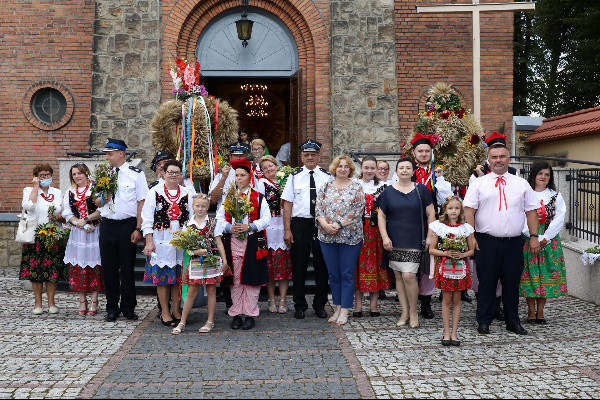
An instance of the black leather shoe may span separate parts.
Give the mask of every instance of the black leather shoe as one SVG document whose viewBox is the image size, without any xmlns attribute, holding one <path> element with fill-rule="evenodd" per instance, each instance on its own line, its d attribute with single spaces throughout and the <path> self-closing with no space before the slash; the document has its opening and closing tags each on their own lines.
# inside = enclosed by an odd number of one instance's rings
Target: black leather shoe
<svg viewBox="0 0 600 400">
<path fill-rule="evenodd" d="M 370 317 L 380 317 L 381 314 L 379 313 L 381 312 L 375 311 L 376 312 L 370 311 Z"/>
<path fill-rule="evenodd" d="M 352 316 L 355 318 L 359 318 L 363 316 L 363 315 L 362 311 L 358 312 L 354 311 L 356 312 L 353 312 Z"/>
<path fill-rule="evenodd" d="M 243 320 L 241 316 L 239 315 L 233 317 L 233 322 L 232 320 L 231 328 L 235 330 L 242 328 L 243 322 Z"/>
<path fill-rule="evenodd" d="M 461 292 L 461 301 L 469 303 L 472 303 L 472 299 L 469 295 L 467 291 L 468 290 L 465 290 Z"/>
<path fill-rule="evenodd" d="M 421 315 L 426 319 L 432 319 L 434 318 L 434 314 L 431 308 L 431 296 L 422 296 L 421 303 Z"/>
<path fill-rule="evenodd" d="M 460 340 L 450 340 L 450 344 L 453 346 L 457 346 L 456 347 L 460 346 L 461 343 Z"/>
<path fill-rule="evenodd" d="M 127 320 L 130 320 L 135 321 L 139 319 L 139 316 L 135 313 L 130 314 L 124 315 Z"/>
<path fill-rule="evenodd" d="M 537 318 L 533 318 L 531 319 L 527 319 L 527 323 L 530 324 L 536 324 L 538 323 L 537 320 L 538 322 Z"/>
<path fill-rule="evenodd" d="M 442 346 L 451 346 L 451 340 L 442 339 L 441 342 Z"/>
<path fill-rule="evenodd" d="M 506 326 L 506 330 L 514 333 L 520 335 L 527 335 L 528 333 L 526 329 L 520 324 L 516 325 L 508 325 Z"/>
<path fill-rule="evenodd" d="M 489 334 L 490 332 L 489 328 L 489 324 L 479 324 L 478 329 L 477 328 L 478 333 L 483 334 Z"/>
<path fill-rule="evenodd" d="M 314 311 L 316 316 L 319 318 L 327 318 L 328 316 L 327 312 L 323 309 L 315 309 Z"/>
<path fill-rule="evenodd" d="M 112 322 L 116 321 L 119 315 L 117 314 L 107 314 L 105 318 L 105 321 L 108 322 Z"/>
<path fill-rule="evenodd" d="M 296 310 L 294 314 L 294 318 L 299 319 L 304 319 L 305 317 L 305 311 L 301 310 Z"/>
<path fill-rule="evenodd" d="M 535 320 L 537 324 L 545 325 L 547 324 L 547 320 L 543 318 L 539 318 Z"/>
<path fill-rule="evenodd" d="M 243 330 L 247 330 L 252 329 L 255 325 L 255 321 L 253 317 L 251 317 L 247 316 L 244 321 L 242 327 Z"/>
</svg>

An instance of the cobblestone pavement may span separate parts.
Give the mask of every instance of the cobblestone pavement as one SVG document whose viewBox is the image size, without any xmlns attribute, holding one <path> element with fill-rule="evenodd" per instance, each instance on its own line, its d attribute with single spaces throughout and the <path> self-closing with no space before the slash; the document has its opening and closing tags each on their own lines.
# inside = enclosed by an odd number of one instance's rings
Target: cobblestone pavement
<svg viewBox="0 0 600 400">
<path fill-rule="evenodd" d="M 600 398 L 600 307 L 569 297 L 549 301 L 546 314 L 550 323 L 545 326 L 527 326 L 529 336 L 517 336 L 494 324 L 490 335 L 477 335 L 474 314 L 476 305 L 463 303 L 463 315 L 459 332 L 463 346 L 449 348 L 439 345 L 442 333 L 439 301 L 434 301 L 435 320 L 422 320 L 420 329 L 395 328 L 400 306 L 389 300 L 380 301 L 382 317 L 353 318 L 343 327 L 334 326 L 308 312 L 306 320 L 295 321 L 290 310 L 286 315 L 269 314 L 264 303 L 255 328 L 250 331 L 231 331 L 223 304 L 219 303 L 215 329 L 210 335 L 198 335 L 197 330 L 206 321 L 205 309 L 194 310 L 183 333 L 176 337 L 156 319 L 155 298 L 138 296 L 140 321 L 127 321 L 121 318 L 114 323 L 103 322 L 104 312 L 94 317 L 79 317 L 76 313 L 78 302 L 74 293 L 57 293 L 58 315 L 31 316 L 32 293 L 23 289 L 15 271 L 0 268 L 0 312 L 3 318 L 0 343 L 0 398 L 196 398 L 202 396 L 206 398 L 473 398 Z"/>
</svg>

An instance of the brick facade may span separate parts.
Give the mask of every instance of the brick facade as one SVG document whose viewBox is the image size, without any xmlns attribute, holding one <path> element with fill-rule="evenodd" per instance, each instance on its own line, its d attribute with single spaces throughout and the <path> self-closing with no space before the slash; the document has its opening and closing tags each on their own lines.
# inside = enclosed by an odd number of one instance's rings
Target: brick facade
<svg viewBox="0 0 600 400">
<path fill-rule="evenodd" d="M 0 141 L 2 145 L 2 156 L 0 160 L 0 212 L 17 212 L 20 208 L 23 187 L 31 181 L 31 172 L 36 163 L 48 162 L 58 171 L 57 158 L 64 157 L 67 151 L 88 151 L 90 111 L 91 65 L 93 37 L 94 0 L 75 0 L 59 3 L 53 0 L 3 0 L 0 4 L 0 72 L 2 76 L 0 83 Z M 69 119 L 52 127 L 31 122 L 30 104 L 31 98 L 39 88 L 52 87 L 64 92 L 67 103 Z"/>
</svg>

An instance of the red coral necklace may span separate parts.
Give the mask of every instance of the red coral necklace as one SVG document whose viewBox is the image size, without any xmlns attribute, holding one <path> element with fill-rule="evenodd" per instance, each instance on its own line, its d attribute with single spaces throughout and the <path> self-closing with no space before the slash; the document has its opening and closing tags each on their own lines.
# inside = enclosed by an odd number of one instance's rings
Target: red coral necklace
<svg viewBox="0 0 600 400">
<path fill-rule="evenodd" d="M 52 203 L 54 199 L 54 194 L 45 195 L 42 191 L 41 195 L 44 200 L 50 203 Z"/>
<path fill-rule="evenodd" d="M 165 183 L 164 188 L 165 195 L 171 204 L 168 211 L 169 216 L 172 221 L 178 219 L 180 215 L 181 211 L 177 203 L 178 200 L 181 192 L 180 188 L 178 185 L 177 192 L 174 196 L 170 195 L 169 191 L 166 186 L 166 184 Z"/>
</svg>

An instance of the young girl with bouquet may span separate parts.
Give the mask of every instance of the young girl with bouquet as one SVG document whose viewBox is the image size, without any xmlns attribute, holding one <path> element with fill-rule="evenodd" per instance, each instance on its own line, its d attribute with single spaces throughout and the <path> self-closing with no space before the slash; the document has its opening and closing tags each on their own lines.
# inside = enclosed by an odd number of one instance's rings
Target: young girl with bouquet
<svg viewBox="0 0 600 400">
<path fill-rule="evenodd" d="M 429 253 L 436 257 L 435 268 L 435 286 L 442 290 L 443 297 L 442 302 L 442 316 L 444 328 L 444 335 L 441 343 L 445 346 L 461 346 L 457 335 L 457 331 L 461 309 L 461 291 L 471 288 L 471 278 L 467 258 L 474 255 L 473 237 L 474 229 L 470 225 L 465 223 L 464 212 L 461 200 L 454 196 L 449 196 L 441 207 L 439 220 L 431 223 L 430 228 L 434 233 Z M 450 308 L 453 304 L 452 321 L 452 329 L 450 332 Z"/>
<path fill-rule="evenodd" d="M 208 299 L 208 316 L 206 324 L 199 329 L 199 333 L 210 333 L 214 327 L 214 318 L 216 307 L 216 285 L 222 281 L 224 275 L 232 275 L 225 256 L 225 252 L 222 242 L 215 242 L 214 235 L 216 220 L 207 215 L 210 203 L 209 197 L 205 194 L 198 194 L 193 196 L 193 217 L 186 225 L 184 229 L 190 229 L 200 235 L 199 240 L 205 244 L 205 248 L 200 248 L 192 250 L 193 256 L 183 263 L 182 283 L 188 286 L 180 323 L 172 330 L 172 334 L 180 334 L 186 326 L 187 320 L 199 290 L 199 285 L 205 285 Z M 222 260 L 221 269 L 222 275 L 197 279 L 190 278 L 190 263 L 198 260 L 199 257 L 206 258 L 209 254 L 214 255 L 218 251 Z"/>
</svg>

